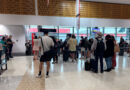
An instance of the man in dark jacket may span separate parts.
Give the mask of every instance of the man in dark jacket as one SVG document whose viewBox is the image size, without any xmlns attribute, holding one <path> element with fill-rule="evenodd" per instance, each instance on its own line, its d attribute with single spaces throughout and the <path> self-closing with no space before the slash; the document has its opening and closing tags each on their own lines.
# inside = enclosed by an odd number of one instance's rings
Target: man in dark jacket
<svg viewBox="0 0 130 90">
<path fill-rule="evenodd" d="M 103 60 L 104 52 L 106 48 L 106 45 L 104 41 L 102 36 L 104 35 L 100 32 L 99 32 L 95 35 L 97 35 L 93 43 L 91 48 L 91 52 L 95 54 L 95 61 L 96 65 L 95 66 L 95 71 L 94 69 L 95 73 L 98 73 L 98 59 L 100 59 L 100 68 L 101 66 L 100 71 L 102 74 L 104 72 L 103 67 Z"/>
<path fill-rule="evenodd" d="M 107 47 L 105 52 L 105 56 L 104 54 L 107 66 L 107 69 L 104 71 L 109 71 L 107 72 L 111 71 L 112 67 L 112 57 L 114 54 L 114 43 L 110 35 L 108 35 L 105 37 L 106 41 L 106 47 Z"/>
</svg>

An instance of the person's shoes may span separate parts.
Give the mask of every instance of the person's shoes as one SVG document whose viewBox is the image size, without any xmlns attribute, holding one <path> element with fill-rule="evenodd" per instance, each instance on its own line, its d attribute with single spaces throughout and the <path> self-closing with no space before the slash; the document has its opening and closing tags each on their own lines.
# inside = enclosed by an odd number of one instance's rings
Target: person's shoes
<svg viewBox="0 0 130 90">
<path fill-rule="evenodd" d="M 109 69 L 107 69 L 103 71 L 108 72 L 109 72 Z"/>
<path fill-rule="evenodd" d="M 116 69 L 114 67 L 111 69 Z"/>
<path fill-rule="evenodd" d="M 101 73 L 104 73 L 104 71 L 101 71 Z"/>
<path fill-rule="evenodd" d="M 13 56 L 10 56 L 10 58 L 13 58 Z"/>
<path fill-rule="evenodd" d="M 55 64 L 55 62 L 52 62 L 52 64 Z"/>
<path fill-rule="evenodd" d="M 58 64 L 58 61 L 57 61 L 54 63 Z"/>
<path fill-rule="evenodd" d="M 98 73 L 98 71 L 94 71 L 94 73 Z"/>
<path fill-rule="evenodd" d="M 41 75 L 37 75 L 36 78 L 41 78 L 43 76 Z"/>
<path fill-rule="evenodd" d="M 110 72 L 112 69 L 111 68 L 107 71 Z"/>
</svg>

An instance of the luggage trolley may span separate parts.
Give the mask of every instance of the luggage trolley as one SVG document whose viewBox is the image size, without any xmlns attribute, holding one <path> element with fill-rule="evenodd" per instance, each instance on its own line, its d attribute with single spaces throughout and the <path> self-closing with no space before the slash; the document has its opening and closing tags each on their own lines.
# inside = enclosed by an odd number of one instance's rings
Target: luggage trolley
<svg viewBox="0 0 130 90">
<path fill-rule="evenodd" d="M 1 75 L 3 71 L 7 70 L 7 61 L 5 55 L 5 53 L 2 53 L 1 61 L 0 68 L 0 75 Z M 4 70 L 3 68 L 4 66 Z"/>
</svg>

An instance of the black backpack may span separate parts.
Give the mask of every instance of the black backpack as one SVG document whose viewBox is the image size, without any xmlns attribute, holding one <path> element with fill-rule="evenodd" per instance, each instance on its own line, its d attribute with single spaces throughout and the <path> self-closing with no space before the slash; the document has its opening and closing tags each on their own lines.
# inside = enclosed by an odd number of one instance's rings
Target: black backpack
<svg viewBox="0 0 130 90">
<path fill-rule="evenodd" d="M 97 46 L 95 52 L 95 56 L 98 55 L 104 55 L 105 49 L 105 45 L 102 38 L 102 40 L 100 40 L 97 38 L 96 37 L 97 42 Z"/>
</svg>

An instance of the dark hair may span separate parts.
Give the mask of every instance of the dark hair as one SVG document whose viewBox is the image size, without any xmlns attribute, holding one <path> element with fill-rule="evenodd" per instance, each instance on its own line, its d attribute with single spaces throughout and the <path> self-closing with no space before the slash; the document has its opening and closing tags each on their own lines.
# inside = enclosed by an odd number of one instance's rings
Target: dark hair
<svg viewBox="0 0 130 90">
<path fill-rule="evenodd" d="M 37 36 L 35 36 L 35 39 L 37 39 Z"/>
<path fill-rule="evenodd" d="M 72 38 L 75 38 L 75 35 L 73 33 Z"/>
<path fill-rule="evenodd" d="M 107 40 L 111 39 L 111 35 L 107 34 L 109 35 L 106 35 L 105 39 Z"/>
<path fill-rule="evenodd" d="M 88 39 L 88 37 L 85 37 L 85 39 Z"/>
<path fill-rule="evenodd" d="M 80 37 L 83 39 L 83 36 Z"/>
<path fill-rule="evenodd" d="M 5 39 L 5 37 L 2 37 L 3 42 Z"/>
<path fill-rule="evenodd" d="M 49 33 L 48 32 L 47 30 L 45 31 L 44 32 L 45 35 Z"/>
<path fill-rule="evenodd" d="M 115 41 L 115 37 L 113 36 L 111 36 L 112 40 Z"/>
</svg>

